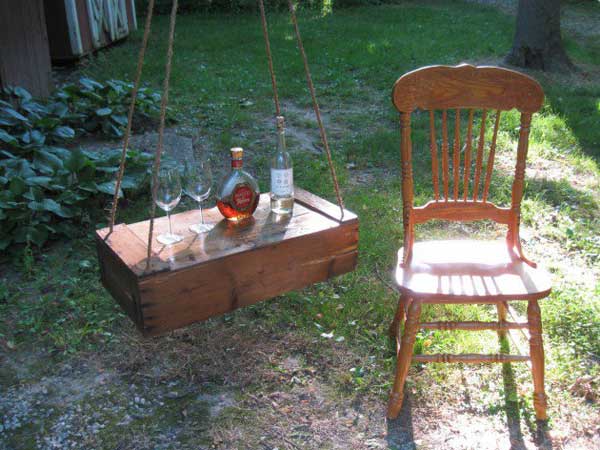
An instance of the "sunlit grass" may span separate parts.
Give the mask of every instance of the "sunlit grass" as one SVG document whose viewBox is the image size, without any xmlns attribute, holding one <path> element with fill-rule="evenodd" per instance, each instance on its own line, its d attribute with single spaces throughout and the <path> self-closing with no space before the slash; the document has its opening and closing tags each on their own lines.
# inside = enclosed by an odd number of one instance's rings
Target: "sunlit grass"
<svg viewBox="0 0 600 450">
<path fill-rule="evenodd" d="M 236 317 L 270 328 L 281 322 L 297 325 L 298 331 L 318 340 L 323 331 L 345 339 L 344 344 L 374 357 L 369 379 L 349 374 L 349 385 L 385 393 L 392 379 L 393 353 L 386 335 L 398 296 L 387 285 L 403 235 L 399 173 L 399 138 L 397 116 L 388 97 L 393 83 L 403 73 L 428 64 L 456 64 L 466 60 L 487 60 L 502 57 L 511 45 L 513 21 L 489 8 L 457 2 L 405 2 L 394 6 L 300 13 L 300 25 L 321 105 L 331 124 L 341 129 L 330 139 L 347 206 L 360 216 L 360 259 L 356 272 L 252 308 L 252 321 L 240 311 Z M 547 96 L 543 110 L 534 118 L 531 134 L 530 165 L 538 159 L 554 162 L 554 178 L 528 179 L 522 214 L 523 225 L 539 240 L 529 239 L 525 247 L 553 271 L 556 289 L 542 305 L 547 341 L 552 348 L 548 353 L 549 383 L 557 393 L 579 375 L 598 371 L 589 363 L 599 356 L 600 286 L 575 280 L 568 272 L 569 261 L 592 279 L 600 264 L 600 212 L 598 193 L 600 149 L 600 85 L 580 87 L 556 83 L 540 74 Z M 273 112 L 270 83 L 259 21 L 255 16 L 189 16 L 178 17 L 171 97 L 174 113 L 183 125 L 198 127 L 217 152 L 225 152 L 230 145 L 250 143 L 262 187 L 267 187 L 267 167 L 272 131 L 263 125 Z M 61 288 L 52 281 L 60 248 L 36 267 L 36 281 L 30 280 L 34 293 L 52 287 L 36 306 L 18 302 L 10 282 L 0 292 L 0 312 L 18 317 L 13 329 L 0 331 L 18 342 L 41 341 L 66 352 L 81 349 L 126 320 L 116 315 L 113 302 L 96 281 L 96 273 L 72 263 L 58 266 L 73 281 Z M 274 61 L 282 99 L 303 110 L 310 107 L 303 70 L 287 15 L 275 14 L 269 17 Z M 132 78 L 140 32 L 123 44 L 99 53 L 83 71 L 96 78 Z M 416 344 L 419 351 L 493 351 L 498 341 L 493 334 L 420 332 Z M 297 154 L 294 164 L 297 184 L 320 195 L 334 199 L 325 159 L 313 154 Z M 418 127 L 427 124 L 424 115 L 415 120 L 414 153 L 416 203 L 431 199 L 432 189 L 427 133 Z M 143 80 L 159 88 L 163 77 L 167 18 L 156 17 Z M 483 237 L 497 236 L 497 229 L 485 223 L 459 228 L 435 222 L 418 228 L 418 238 Z M 486 320 L 495 318 L 494 309 L 453 306 L 423 309 L 425 319 Z M 520 115 L 505 112 L 498 140 L 499 158 L 514 159 Z M 490 193 L 503 205 L 510 200 L 510 170 L 497 166 Z M 594 50 L 569 40 L 568 48 L 582 61 L 598 65 Z M 357 172 L 371 170 L 375 174 L 368 183 L 353 182 Z M 429 372 L 441 382 L 452 368 L 432 367 Z M 127 219 L 145 218 L 146 209 L 133 206 Z M 305 118 L 290 116 L 292 126 L 310 130 Z M 88 240 L 73 245 L 85 247 L 85 258 L 93 259 Z M 63 296 L 63 287 L 70 289 L 66 302 L 52 303 Z M 72 314 L 73 320 L 58 321 L 60 314 Z M 521 381 L 528 374 L 526 369 L 517 369 Z M 570 176 L 584 181 L 575 186 Z M 490 117 L 486 137 L 491 138 Z M 51 324 L 54 331 L 44 332 Z"/>
<path fill-rule="evenodd" d="M 408 70 L 430 64 L 455 64 L 462 61 L 501 57 L 511 44 L 513 21 L 487 8 L 469 4 L 469 15 L 456 5 L 407 3 L 400 6 L 344 10 L 329 14 L 300 13 L 300 25 L 322 108 L 348 131 L 332 142 L 342 179 L 349 178 L 343 163 L 352 162 L 359 169 L 385 169 L 389 174 L 370 185 L 345 188 L 348 207 L 359 214 L 361 222 L 360 261 L 358 271 L 333 284 L 345 287 L 338 295 L 345 308 L 337 310 L 338 303 L 330 301 L 331 292 L 318 290 L 323 301 L 311 301 L 313 290 L 303 296 L 307 328 L 314 328 L 313 316 L 322 314 L 320 326 L 356 338 L 356 327 L 347 324 L 357 317 L 383 337 L 397 296 L 381 285 L 377 270 L 387 274 L 395 259 L 394 249 L 401 241 L 402 235 L 398 161 L 398 133 L 396 116 L 388 97 L 394 80 Z M 180 111 L 186 123 L 196 124 L 224 150 L 240 132 L 248 133 L 257 117 L 271 114 L 270 82 L 257 17 L 212 17 L 186 16 L 179 18 L 172 85 L 175 110 Z M 532 128 L 530 162 L 541 157 L 574 167 L 593 180 L 598 178 L 596 142 L 600 142 L 600 130 L 590 124 L 598 120 L 599 85 L 582 88 L 555 85 L 544 78 L 547 97 L 543 110 L 535 116 Z M 598 265 L 598 242 L 593 239 L 600 214 L 594 195 L 574 190 L 567 181 L 556 181 L 528 184 L 523 211 L 524 224 L 570 250 L 585 253 L 589 265 Z M 304 108 L 309 105 L 301 64 L 287 15 L 269 16 L 275 65 L 282 98 Z M 427 124 L 424 115 L 415 121 L 414 149 L 417 202 L 425 202 L 432 194 L 427 132 L 418 126 Z M 132 71 L 131 51 L 139 42 L 139 38 L 102 55 L 87 71 L 98 77 L 125 77 Z M 321 195 L 332 197 L 325 164 L 310 155 L 296 162 L 297 181 L 303 186 Z M 156 85 L 161 78 L 166 18 L 158 18 L 158 33 L 152 38 L 145 78 Z M 520 116 L 515 112 L 504 113 L 498 141 L 499 151 L 510 161 L 515 156 Z M 510 200 L 510 171 L 497 169 L 491 192 L 501 204 Z M 420 236 L 445 237 L 457 231 L 434 225 L 423 229 Z M 472 350 L 480 341 L 468 333 L 458 343 Z M 554 300 L 563 296 L 556 292 L 544 308 L 550 316 L 560 306 Z M 386 348 L 385 338 L 357 339 L 362 342 Z M 585 59 L 588 51 L 569 41 L 577 56 Z M 446 311 L 464 318 L 470 314 L 456 306 Z M 481 235 L 490 234 L 485 226 L 470 228 Z M 252 99 L 253 107 L 242 109 L 240 100 Z M 489 116 L 486 137 L 491 139 L 492 122 Z M 443 347 L 450 342 L 445 335 L 437 345 Z M 252 135 L 270 132 L 253 128 Z M 549 334 L 559 333 L 551 322 Z M 429 337 L 419 335 L 417 346 Z M 576 311 L 572 321 L 581 318 Z"/>
</svg>

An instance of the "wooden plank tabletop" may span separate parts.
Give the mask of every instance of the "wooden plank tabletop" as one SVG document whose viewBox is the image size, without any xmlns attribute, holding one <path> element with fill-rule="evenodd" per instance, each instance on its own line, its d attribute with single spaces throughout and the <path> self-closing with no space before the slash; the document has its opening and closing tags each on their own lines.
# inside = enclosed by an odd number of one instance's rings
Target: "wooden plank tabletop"
<svg viewBox="0 0 600 450">
<path fill-rule="evenodd" d="M 171 216 L 173 232 L 184 236 L 183 241 L 171 246 L 165 246 L 157 242 L 156 236 L 168 230 L 167 216 L 155 219 L 152 246 L 153 255 L 150 268 L 146 272 L 146 263 L 145 250 L 148 237 L 149 221 L 117 226 L 107 239 L 108 228 L 96 231 L 98 235 L 110 247 L 137 276 L 147 276 L 157 272 L 172 271 L 212 261 L 230 255 L 274 244 L 339 226 L 339 222 L 326 213 L 319 212 L 319 207 L 327 206 L 331 211 L 332 204 L 315 196 L 320 202 L 318 206 L 297 198 L 292 216 L 278 216 L 271 213 L 269 193 L 261 195 L 258 207 L 253 217 L 241 223 L 233 223 L 224 219 L 216 207 L 203 210 L 205 222 L 215 226 L 211 231 L 199 235 L 189 230 L 189 226 L 200 221 L 200 211 L 190 210 Z M 344 215 L 343 223 L 356 220 L 356 216 L 347 210 Z M 304 191 L 300 190 L 301 194 L 308 198 Z M 143 246 L 144 252 L 138 250 Z"/>
</svg>

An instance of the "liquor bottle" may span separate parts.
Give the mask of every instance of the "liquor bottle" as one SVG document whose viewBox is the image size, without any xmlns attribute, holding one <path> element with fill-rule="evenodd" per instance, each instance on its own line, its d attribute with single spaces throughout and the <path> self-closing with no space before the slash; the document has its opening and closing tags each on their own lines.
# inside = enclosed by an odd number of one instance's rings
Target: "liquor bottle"
<svg viewBox="0 0 600 450">
<path fill-rule="evenodd" d="M 231 164 L 232 170 L 222 181 L 217 192 L 217 206 L 222 215 L 227 219 L 231 221 L 238 221 L 252 216 L 258 205 L 260 194 L 258 184 L 254 178 L 248 173 L 242 169 L 243 163 L 243 149 L 239 147 L 231 148 Z"/>
<path fill-rule="evenodd" d="M 286 149 L 284 117 L 278 115 L 277 120 L 277 130 L 278 138 L 277 151 L 272 160 L 271 165 L 271 209 L 274 213 L 282 215 L 291 214 L 293 210 L 294 200 L 293 171 L 293 166 L 291 157 Z"/>
</svg>

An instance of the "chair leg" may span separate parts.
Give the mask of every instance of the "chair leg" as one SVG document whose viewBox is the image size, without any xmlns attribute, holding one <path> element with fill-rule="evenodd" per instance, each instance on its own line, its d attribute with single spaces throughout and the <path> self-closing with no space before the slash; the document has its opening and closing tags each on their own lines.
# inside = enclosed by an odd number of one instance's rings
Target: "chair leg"
<svg viewBox="0 0 600 450">
<path fill-rule="evenodd" d="M 421 311 L 421 302 L 413 300 L 410 304 L 408 311 L 405 327 L 397 357 L 396 375 L 388 404 L 387 415 L 388 419 L 393 419 L 397 417 L 401 409 L 403 398 L 405 381 L 412 358 L 414 343 L 418 328 Z"/>
<path fill-rule="evenodd" d="M 406 309 L 408 305 L 408 297 L 401 293 L 398 303 L 396 312 L 393 320 L 389 328 L 389 335 L 391 339 L 395 339 L 398 337 L 399 331 L 406 316 Z"/>
<path fill-rule="evenodd" d="M 507 305 L 505 302 L 496 303 L 499 321 L 500 322 L 506 322 L 507 316 Z M 500 339 L 501 340 L 506 337 L 506 333 L 507 334 L 505 330 L 498 330 L 498 335 Z"/>
<path fill-rule="evenodd" d="M 529 300 L 528 305 L 527 312 L 530 336 L 530 353 L 532 368 L 532 372 L 534 388 L 534 393 L 533 397 L 536 416 L 537 420 L 547 420 L 547 415 L 546 411 L 547 405 L 547 401 L 544 386 L 544 354 L 542 336 L 542 330 L 540 309 L 537 300 Z"/>
</svg>

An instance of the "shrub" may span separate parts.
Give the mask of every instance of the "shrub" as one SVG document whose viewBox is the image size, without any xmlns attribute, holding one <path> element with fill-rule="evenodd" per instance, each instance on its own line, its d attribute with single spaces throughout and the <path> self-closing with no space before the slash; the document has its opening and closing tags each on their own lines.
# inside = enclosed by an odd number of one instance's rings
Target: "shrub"
<svg viewBox="0 0 600 450">
<path fill-rule="evenodd" d="M 79 128 L 82 132 L 93 133 L 99 133 L 114 137 L 122 137 L 124 128 L 127 124 L 127 116 L 134 84 L 118 80 L 108 80 L 104 84 L 87 78 L 81 78 L 78 84 L 68 84 L 59 89 L 53 97 L 57 102 L 65 104 L 74 114 L 66 117 L 70 125 Z M 142 123 L 151 123 L 153 118 L 158 115 L 160 108 L 160 94 L 142 86 L 138 91 L 133 127 L 135 129 L 140 129 Z"/>
<path fill-rule="evenodd" d="M 6 89 L 0 104 L 0 250 L 4 250 L 15 244 L 23 244 L 41 246 L 51 237 L 70 234 L 74 227 L 92 223 L 114 192 L 114 180 L 121 154 L 120 150 L 98 152 L 65 149 L 61 145 L 74 138 L 77 132 L 99 132 L 119 137 L 126 123 L 125 113 L 132 85 L 119 81 L 109 81 L 105 85 L 89 79 L 82 79 L 78 85 L 69 85 L 62 88 L 45 103 L 35 101 L 27 91 L 21 88 Z M 127 154 L 127 173 L 123 180 L 122 189 L 133 191 L 146 189 L 151 156 L 130 149 Z M 159 95 L 145 90 L 141 95 L 138 117 L 151 116 L 158 110 Z"/>
</svg>

